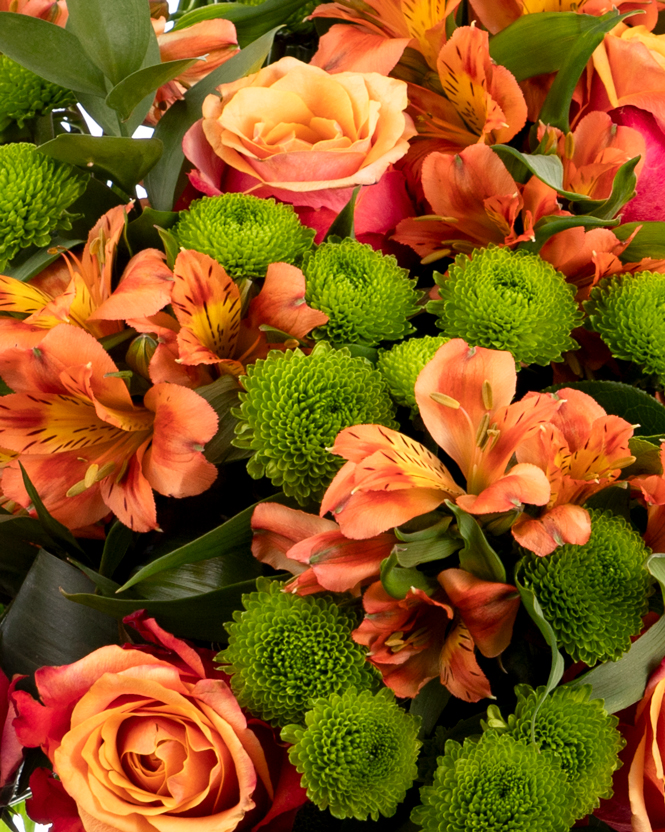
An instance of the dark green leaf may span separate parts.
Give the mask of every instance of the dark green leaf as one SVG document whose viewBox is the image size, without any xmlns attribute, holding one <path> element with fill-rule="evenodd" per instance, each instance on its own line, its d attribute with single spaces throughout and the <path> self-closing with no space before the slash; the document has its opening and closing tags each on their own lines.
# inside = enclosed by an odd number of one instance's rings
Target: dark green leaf
<svg viewBox="0 0 665 832">
<path fill-rule="evenodd" d="M 626 240 L 639 228 L 638 232 L 635 237 L 620 256 L 623 262 L 639 262 L 642 258 L 665 259 L 665 222 L 652 222 L 634 222 L 620 225 L 613 229 L 613 233 L 622 241 Z"/>
<path fill-rule="evenodd" d="M 641 700 L 649 678 L 661 662 L 665 653 L 665 616 L 662 616 L 655 624 L 635 641 L 627 652 L 618 661 L 602 664 L 570 682 L 568 686 L 574 688 L 587 684 L 592 685 L 592 696 L 604 700 L 604 705 L 607 711 L 614 713 L 627 707 Z M 650 571 L 665 590 L 665 555 L 658 554 L 649 559 L 648 566 Z"/>
<path fill-rule="evenodd" d="M 71 604 L 60 594 L 59 587 L 66 586 L 75 592 L 90 592 L 93 586 L 81 571 L 41 549 L 0 627 L 0 654 L 2 666 L 10 678 L 13 673 L 31 674 L 40 666 L 70 664 L 106 644 L 117 643 L 118 637 L 117 625 L 111 618 Z"/>
<path fill-rule="evenodd" d="M 233 447 L 231 442 L 235 436 L 235 429 L 238 419 L 232 415 L 231 410 L 239 405 L 239 393 L 242 389 L 234 377 L 226 374 L 211 384 L 197 388 L 196 392 L 200 395 L 212 406 L 219 418 L 218 430 L 215 436 L 207 444 L 204 452 L 207 460 L 217 465 L 248 457 L 252 453 Z"/>
<path fill-rule="evenodd" d="M 73 558 L 68 558 L 68 561 L 86 575 L 97 588 L 102 595 L 109 596 L 114 596 L 119 586 L 117 583 L 86 566 Z"/>
<path fill-rule="evenodd" d="M 168 600 L 192 596 L 220 589 L 236 583 L 258 577 L 262 571 L 260 561 L 247 557 L 247 550 L 227 552 L 222 556 L 164 571 L 143 580 L 138 588 L 142 597 L 153 600 Z"/>
<path fill-rule="evenodd" d="M 177 240 L 173 234 L 168 229 L 157 227 L 157 231 L 166 255 L 166 261 L 169 269 L 173 270 L 179 251 L 179 245 Z M 167 212 L 159 212 L 163 214 Z"/>
<path fill-rule="evenodd" d="M 276 30 L 273 29 L 226 62 L 200 81 L 186 93 L 184 99 L 173 104 L 160 120 L 153 137 L 161 140 L 165 148 L 160 160 L 147 177 L 145 183 L 153 208 L 162 211 L 171 211 L 176 197 L 176 189 L 184 159 L 182 148 L 182 141 L 186 132 L 201 116 L 201 106 L 206 96 L 214 91 L 220 84 L 234 81 L 258 70 L 270 52 Z"/>
<path fill-rule="evenodd" d="M 231 557 L 238 553 L 243 554 L 248 563 L 252 557 L 250 548 L 252 539 L 251 517 L 256 506 L 252 505 L 225 523 L 193 541 L 161 557 L 139 570 L 119 589 L 120 593 L 146 579 L 166 570 L 220 556 Z M 280 494 L 263 501 L 267 502 L 278 502 L 286 505 L 293 504 L 290 499 Z"/>
<path fill-rule="evenodd" d="M 36 490 L 22 464 L 18 462 L 22 475 L 23 483 L 35 509 L 40 524 L 58 549 L 65 553 L 77 556 L 82 555 L 83 551 L 69 529 L 53 518 L 43 504 Z"/>
<path fill-rule="evenodd" d="M 414 716 L 422 718 L 419 734 L 420 739 L 429 735 L 436 725 L 451 696 L 449 690 L 443 686 L 437 677 L 429 681 L 417 694 L 410 704 L 409 713 Z"/>
<path fill-rule="evenodd" d="M 413 567 L 425 563 L 446 558 L 459 550 L 464 545 L 459 539 L 451 536 L 441 536 L 426 540 L 419 540 L 408 543 L 398 543 L 393 550 L 400 565 L 407 568 Z"/>
<path fill-rule="evenodd" d="M 355 240 L 354 218 L 356 201 L 361 188 L 361 185 L 354 188 L 348 203 L 339 213 L 331 225 L 325 237 L 324 241 L 328 241 L 334 237 L 340 239 L 349 238 Z"/>
<path fill-rule="evenodd" d="M 554 235 L 564 230 L 578 226 L 587 228 L 604 227 L 610 227 L 618 224 L 618 220 L 604 220 L 591 216 L 581 215 L 579 216 L 550 216 L 541 218 L 534 227 L 535 235 L 535 240 L 518 244 L 518 249 L 534 253 L 538 253 L 547 240 Z"/>
<path fill-rule="evenodd" d="M 545 124 L 554 126 L 565 132 L 569 131 L 569 115 L 573 92 L 584 69 L 595 50 L 602 41 L 606 33 L 612 29 L 625 17 L 634 14 L 632 11 L 621 16 L 614 10 L 604 15 L 593 18 L 593 23 L 584 29 L 570 46 L 551 86 L 539 115 L 539 120 Z"/>
<path fill-rule="evenodd" d="M 630 488 L 622 484 L 617 484 L 602 489 L 591 496 L 585 503 L 585 507 L 602 511 L 610 511 L 614 514 L 623 517 L 626 521 L 630 523 L 630 509 L 631 495 Z"/>
<path fill-rule="evenodd" d="M 398 565 L 397 557 L 394 550 L 390 556 L 382 561 L 380 569 L 380 580 L 385 591 L 393 598 L 401 599 L 405 598 L 411 588 L 419 589 L 430 595 L 440 587 L 436 579 L 431 579 L 415 568 L 403 568 Z"/>
<path fill-rule="evenodd" d="M 506 573 L 502 561 L 490 545 L 477 521 L 470 515 L 450 501 L 446 500 L 445 503 L 447 507 L 454 515 L 457 521 L 459 535 L 464 542 L 464 547 L 460 552 L 460 567 L 484 580 L 505 583 L 506 579 Z"/>
<path fill-rule="evenodd" d="M 157 228 L 170 229 L 178 221 L 178 214 L 174 212 L 157 211 L 147 206 L 138 218 L 129 223 L 127 230 L 127 237 L 130 247 L 135 251 L 145 248 L 161 248 L 163 243 Z"/>
<path fill-rule="evenodd" d="M 68 29 L 78 37 L 88 56 L 115 85 L 140 68 L 147 51 L 152 30 L 148 3 L 143 0 L 115 0 L 111 3 L 106 0 L 68 0 Z"/>
<path fill-rule="evenodd" d="M 4 274 L 21 281 L 27 281 L 42 271 L 60 256 L 60 252 L 48 253 L 54 249 L 59 248 L 68 250 L 84 241 L 77 239 L 68 240 L 60 237 L 55 237 L 48 248 L 36 249 L 31 249 L 27 259 L 21 260 L 15 258 L 11 265 L 4 270 Z"/>
<path fill-rule="evenodd" d="M 608 414 L 620 416 L 635 426 L 635 434 L 639 436 L 648 436 L 665 435 L 665 408 L 654 397 L 643 391 L 624 383 L 609 381 L 580 381 L 555 385 L 549 388 L 546 392 L 554 392 L 563 387 L 568 387 L 580 390 L 595 399 Z"/>
<path fill-rule="evenodd" d="M 162 600 L 130 599 L 109 598 L 98 595 L 77 592 L 73 593 L 66 592 L 65 597 L 74 602 L 104 613 L 120 620 L 125 616 L 140 609 L 145 609 L 150 616 L 154 616 L 162 627 L 177 636 L 215 642 L 225 642 L 228 637 L 223 623 L 232 619 L 234 611 L 242 607 L 242 594 L 255 591 L 255 579 L 228 586 L 222 589 L 189 597 L 166 601 Z M 66 588 L 72 588 L 72 582 L 63 584 Z"/>
<path fill-rule="evenodd" d="M 0 51 L 23 66 L 49 81 L 77 92 L 106 96 L 106 87 L 102 72 L 88 59 L 78 38 L 69 31 L 46 21 L 26 15 L 10 12 L 0 12 Z"/>
<path fill-rule="evenodd" d="M 13 597 L 17 594 L 38 552 L 39 545 L 47 545 L 51 542 L 37 519 L 24 516 L 6 515 L 0 515 L 0 590 L 8 596 Z"/>
<path fill-rule="evenodd" d="M 107 535 L 104 545 L 99 571 L 102 576 L 111 578 L 128 551 L 133 541 L 134 533 L 117 519 L 113 523 Z"/>
<path fill-rule="evenodd" d="M 524 15 L 490 39 L 490 55 L 495 62 L 508 68 L 518 81 L 538 75 L 555 72 L 563 66 L 571 52 L 577 48 L 583 35 L 595 29 L 599 18 L 589 15 L 581 15 L 574 12 L 543 12 L 543 13 Z M 615 23 L 619 21 L 618 15 L 613 12 Z"/>
<path fill-rule="evenodd" d="M 123 132 L 117 112 L 113 110 L 105 104 L 104 98 L 96 95 L 78 94 L 78 98 L 79 102 L 83 108 L 103 130 L 105 135 L 115 137 L 123 136 Z"/>
<path fill-rule="evenodd" d="M 563 165 L 559 157 L 553 154 L 545 155 L 524 154 L 509 145 L 492 145 L 491 149 L 506 163 L 512 158 L 518 162 L 518 167 L 509 168 L 511 175 L 517 174 L 518 181 L 526 181 L 529 172 L 546 184 L 553 188 L 562 196 L 572 201 L 582 202 L 582 208 L 589 198 L 585 195 L 567 191 L 563 188 Z M 527 176 L 519 168 L 519 164 L 527 171 Z"/>
<path fill-rule="evenodd" d="M 536 718 L 542 704 L 551 691 L 557 686 L 563 675 L 565 665 L 563 657 L 559 651 L 556 636 L 551 626 L 544 616 L 540 605 L 532 589 L 522 586 L 517 577 L 515 582 L 525 609 L 544 637 L 551 651 L 551 668 L 545 688 L 533 713 L 531 727 L 532 741 L 535 741 L 535 726 Z"/>
<path fill-rule="evenodd" d="M 195 58 L 171 61 L 146 67 L 135 72 L 125 78 L 111 90 L 106 99 L 106 105 L 117 111 L 122 122 L 127 121 L 138 104 L 150 93 L 154 91 L 183 72 L 199 60 Z"/>
<path fill-rule="evenodd" d="M 111 137 L 97 137 L 72 134 L 60 135 L 53 140 L 39 147 L 39 151 L 65 162 L 106 175 L 128 193 L 132 193 L 134 188 L 158 162 L 162 152 L 162 144 L 157 138 L 138 139 Z"/>
<path fill-rule="evenodd" d="M 244 49 L 248 45 L 262 36 L 272 29 L 281 27 L 308 0 L 265 0 L 265 2 L 252 6 L 247 4 L 231 2 L 219 3 L 196 9 L 182 16 L 175 25 L 176 30 L 182 29 L 201 21 L 217 18 L 224 18 L 232 21 L 235 25 L 240 46 Z"/>
</svg>

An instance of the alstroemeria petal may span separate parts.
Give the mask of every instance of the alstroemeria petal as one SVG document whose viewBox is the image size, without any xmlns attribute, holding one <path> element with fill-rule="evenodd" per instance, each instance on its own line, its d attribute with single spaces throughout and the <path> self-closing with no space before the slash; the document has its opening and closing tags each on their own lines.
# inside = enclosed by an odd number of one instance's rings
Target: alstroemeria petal
<svg viewBox="0 0 665 832">
<path fill-rule="evenodd" d="M 468 630 L 463 621 L 459 620 L 448 635 L 441 651 L 440 660 L 440 679 L 442 684 L 449 689 L 453 695 L 468 702 L 477 702 L 484 698 L 493 698 L 488 679 L 480 668 L 474 654 L 474 643 Z"/>
<path fill-rule="evenodd" d="M 524 503 L 535 505 L 545 505 L 549 502 L 551 487 L 546 474 L 539 467 L 526 463 L 519 463 L 511 468 L 509 472 L 486 488 L 478 495 L 463 495 L 457 498 L 457 504 L 466 511 L 472 514 L 484 514 L 510 511 L 521 508 Z"/>
<path fill-rule="evenodd" d="M 548 555 L 560 545 L 565 544 L 583 545 L 588 542 L 591 531 L 591 523 L 588 513 L 583 507 L 572 504 L 565 504 L 554 507 L 537 519 L 524 514 L 516 521 L 511 530 L 514 538 L 522 546 L 540 556 Z"/>
<path fill-rule="evenodd" d="M 128 263 L 117 288 L 109 298 L 90 315 L 90 320 L 117 320 L 154 315 L 170 302 L 174 278 L 172 273 L 165 263 L 165 255 L 155 249 L 145 249 L 136 254 Z"/>
</svg>

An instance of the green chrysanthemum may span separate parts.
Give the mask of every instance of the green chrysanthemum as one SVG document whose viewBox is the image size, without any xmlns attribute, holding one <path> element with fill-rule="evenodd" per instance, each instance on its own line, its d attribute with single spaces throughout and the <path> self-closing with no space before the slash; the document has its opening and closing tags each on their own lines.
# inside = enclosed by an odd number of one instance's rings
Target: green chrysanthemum
<svg viewBox="0 0 665 832">
<path fill-rule="evenodd" d="M 511 736 L 486 733 L 477 741 L 466 739 L 463 746 L 451 739 L 447 742 L 432 784 L 421 789 L 422 805 L 412 811 L 411 819 L 429 832 L 536 832 L 568 832 L 574 821 L 571 790 L 560 764 L 551 754 L 539 751 L 534 745 L 521 742 Z"/>
<path fill-rule="evenodd" d="M 23 143 L 0 145 L 0 272 L 20 249 L 33 245 L 41 247 L 48 245 L 55 230 L 71 228 L 71 222 L 66 210 L 83 192 L 85 185 L 83 178 L 76 176 L 71 166 L 57 161 L 37 151 L 34 145 Z"/>
<path fill-rule="evenodd" d="M 234 612 L 234 622 L 226 625 L 229 636 L 229 646 L 218 655 L 217 660 L 225 664 L 224 671 L 232 675 L 231 684 L 239 703 L 257 716 L 276 725 L 302 721 L 315 699 L 342 691 L 353 684 L 361 689 L 375 687 L 380 680 L 365 659 L 365 650 L 351 639 L 351 632 L 357 624 L 353 616 L 341 610 L 332 600 L 314 595 L 303 597 L 282 592 L 282 583 L 259 578 L 256 592 L 243 596 L 244 611 Z"/>
<path fill-rule="evenodd" d="M 566 282 L 565 277 L 537 255 L 491 246 L 474 250 L 471 258 L 459 254 L 445 276 L 435 273 L 441 300 L 428 303 L 428 310 L 439 317 L 437 324 L 449 338 L 461 337 L 473 346 L 510 351 L 519 363 L 547 365 L 552 361 L 562 361 L 562 352 L 578 348 L 570 332 L 581 323 L 582 316 L 574 299 L 575 288 Z"/>
<path fill-rule="evenodd" d="M 306 301 L 312 307 L 322 311 L 329 316 L 329 322 L 317 330 L 317 335 L 334 343 L 357 343 L 373 346 L 384 340 L 398 340 L 404 338 L 415 329 L 407 320 L 419 311 L 418 302 L 423 293 L 415 290 L 415 281 L 408 278 L 408 271 L 399 267 L 395 258 L 374 250 L 369 246 L 350 239 L 345 239 L 337 243 L 324 243 L 313 253 L 305 257 L 303 267 L 306 278 Z"/>
<path fill-rule="evenodd" d="M 630 638 L 641 630 L 643 616 L 647 613 L 651 579 L 645 564 L 650 552 L 641 538 L 624 519 L 609 512 L 591 511 L 591 537 L 585 545 L 565 544 L 544 558 L 527 551 L 519 566 L 519 574 L 523 583 L 535 592 L 545 617 L 556 633 L 559 643 L 574 660 L 593 665 L 598 661 L 617 660 L 630 646 Z"/>
<path fill-rule="evenodd" d="M 438 348 L 449 340 L 446 336 L 426 336 L 419 338 L 413 338 L 393 346 L 390 350 L 380 351 L 376 368 L 381 372 L 387 383 L 389 391 L 396 403 L 409 408 L 413 411 L 417 411 L 417 406 L 414 390 L 417 377 L 427 363 L 432 359 Z"/>
<path fill-rule="evenodd" d="M 351 688 L 343 694 L 318 700 L 306 715 L 305 726 L 290 725 L 282 730 L 282 739 L 295 745 L 288 751 L 291 762 L 303 776 L 301 782 L 306 789 L 308 798 L 321 809 L 328 809 L 335 818 L 378 819 L 379 815 L 392 816 L 417 774 L 417 759 L 420 743 L 417 738 L 420 721 L 399 708 L 391 691 L 384 688 L 374 695 L 368 691 L 357 692 Z"/>
<path fill-rule="evenodd" d="M 299 350 L 282 352 L 272 351 L 267 358 L 247 367 L 247 375 L 241 378 L 246 392 L 239 395 L 243 405 L 234 413 L 239 417 L 234 445 L 256 451 L 248 463 L 247 470 L 253 478 L 267 476 L 288 495 L 305 504 L 309 499 L 319 500 L 344 461 L 328 451 L 340 430 L 358 424 L 379 424 L 396 429 L 393 406 L 381 374 L 364 359 L 352 357 L 346 349 L 334 350 L 325 342 L 320 342 L 308 357 Z"/>
<path fill-rule="evenodd" d="M 618 754 L 626 743 L 617 728 L 618 718 L 605 712 L 602 700 L 590 698 L 591 686 L 584 686 L 577 689 L 562 687 L 556 689 L 545 699 L 537 713 L 535 724 L 535 741 L 539 748 L 550 752 L 557 757 L 574 793 L 573 811 L 576 818 L 583 818 L 599 806 L 600 798 L 611 798 L 613 773 L 620 765 Z M 507 719 L 507 730 L 512 736 L 526 743 L 531 742 L 533 713 L 545 690 L 544 686 L 535 691 L 527 685 L 517 685 L 516 692 L 518 701 L 514 714 Z"/>
<path fill-rule="evenodd" d="M 229 193 L 219 196 L 202 198 L 191 203 L 188 210 L 180 212 L 174 231 L 180 246 L 207 254 L 217 260 L 232 278 L 265 276 L 268 265 L 275 262 L 298 263 L 303 254 L 311 248 L 315 234 L 313 230 L 302 225 L 292 206 L 246 194 Z"/>
<path fill-rule="evenodd" d="M 631 361 L 641 366 L 645 372 L 657 374 L 661 382 L 665 382 L 665 274 L 645 271 L 634 274 L 627 274 L 602 280 L 592 291 L 589 300 L 584 305 L 592 326 L 601 336 L 615 358 Z"/>
<path fill-rule="evenodd" d="M 15 62 L 5 55 L 0 55 L 0 130 L 4 130 L 10 123 L 16 122 L 21 128 L 26 120 L 45 114 L 55 109 L 63 108 L 75 103 L 76 99 L 71 91 L 51 83 Z"/>
</svg>

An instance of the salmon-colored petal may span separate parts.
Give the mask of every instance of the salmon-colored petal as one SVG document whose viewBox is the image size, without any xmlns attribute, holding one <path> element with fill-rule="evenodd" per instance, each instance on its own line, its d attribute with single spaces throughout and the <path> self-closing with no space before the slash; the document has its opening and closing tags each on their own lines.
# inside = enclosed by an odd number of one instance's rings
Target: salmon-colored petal
<svg viewBox="0 0 665 832">
<path fill-rule="evenodd" d="M 510 642 L 514 623 L 521 601 L 518 591 L 514 586 L 483 580 L 462 569 L 451 568 L 440 572 L 437 578 L 452 603 L 459 612 L 465 625 L 482 654 L 488 657 L 495 657 L 504 651 Z"/>
<path fill-rule="evenodd" d="M 544 556 L 549 554 L 562 544 L 568 544 L 583 545 L 588 542 L 591 531 L 591 522 L 587 511 L 579 505 L 565 504 L 554 507 L 537 519 L 524 514 L 518 519 L 511 529 L 513 536 L 520 545 L 540 556 Z"/>
<path fill-rule="evenodd" d="M 410 38 L 389 38 L 346 25 L 336 24 L 324 35 L 320 38 L 318 49 L 311 61 L 311 65 L 319 67 L 331 73 L 347 71 L 360 72 L 376 72 L 386 75 L 396 66 L 409 42 Z"/>
<path fill-rule="evenodd" d="M 149 438 L 145 443 L 130 457 L 120 479 L 114 476 L 109 476 L 100 483 L 100 490 L 104 502 L 123 524 L 138 532 L 146 532 L 157 528 L 156 509 L 154 497 L 151 486 L 142 470 L 142 463 Z"/>
<path fill-rule="evenodd" d="M 494 698 L 487 678 L 480 668 L 474 654 L 474 643 L 468 629 L 462 620 L 459 620 L 448 635 L 441 651 L 440 662 L 440 679 L 442 684 L 449 689 L 454 696 L 469 702 L 477 702 L 484 698 Z"/>
<path fill-rule="evenodd" d="M 155 249 L 144 249 L 129 261 L 118 286 L 111 296 L 90 315 L 90 320 L 120 320 L 153 315 L 170 302 L 174 278 L 172 273 L 165 263 L 165 255 Z"/>
<path fill-rule="evenodd" d="M 174 30 L 158 35 L 158 42 L 162 62 L 187 58 L 200 57 L 204 58 L 178 76 L 178 80 L 187 85 L 194 84 L 231 57 L 237 50 L 237 36 L 234 24 L 229 20 L 218 18 L 194 24 L 184 29 Z"/>
<path fill-rule="evenodd" d="M 471 494 L 458 497 L 457 504 L 466 511 L 472 514 L 484 514 L 510 511 L 521 508 L 525 503 L 533 505 L 546 505 L 550 497 L 550 484 L 546 474 L 539 467 L 526 463 L 518 463 L 505 475 L 494 482 L 486 488 L 477 496 Z"/>
</svg>

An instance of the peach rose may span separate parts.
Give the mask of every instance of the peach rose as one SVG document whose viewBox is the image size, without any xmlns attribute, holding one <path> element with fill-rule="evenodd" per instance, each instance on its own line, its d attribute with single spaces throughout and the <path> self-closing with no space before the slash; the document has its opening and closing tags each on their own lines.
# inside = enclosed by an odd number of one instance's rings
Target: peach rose
<svg viewBox="0 0 665 832">
<path fill-rule="evenodd" d="M 343 72 L 335 75 L 287 56 L 255 74 L 218 88 L 222 96 L 209 95 L 203 103 L 203 132 L 212 149 L 226 164 L 252 178 L 256 185 L 267 185 L 291 192 L 308 192 L 368 185 L 378 182 L 390 165 L 406 154 L 409 140 L 416 132 L 410 117 L 404 111 L 407 105 L 407 87 L 404 82 L 374 73 Z"/>
<path fill-rule="evenodd" d="M 63 832 L 197 832 L 229 832 L 242 823 L 243 830 L 289 829 L 289 816 L 305 799 L 295 769 L 287 762 L 285 748 L 276 745 L 272 729 L 257 720 L 248 722 L 220 672 L 212 668 L 212 651 L 198 651 L 162 630 L 155 622 L 140 612 L 126 618 L 151 645 L 104 646 L 72 665 L 40 668 L 34 678 L 44 705 L 20 690 L 13 695 L 18 716 L 14 723 L 19 738 L 26 747 L 40 746 L 48 756 L 59 781 L 41 775 L 34 778 L 36 813 L 41 821 L 55 819 Z M 56 817 L 43 818 L 50 802 Z"/>
</svg>

